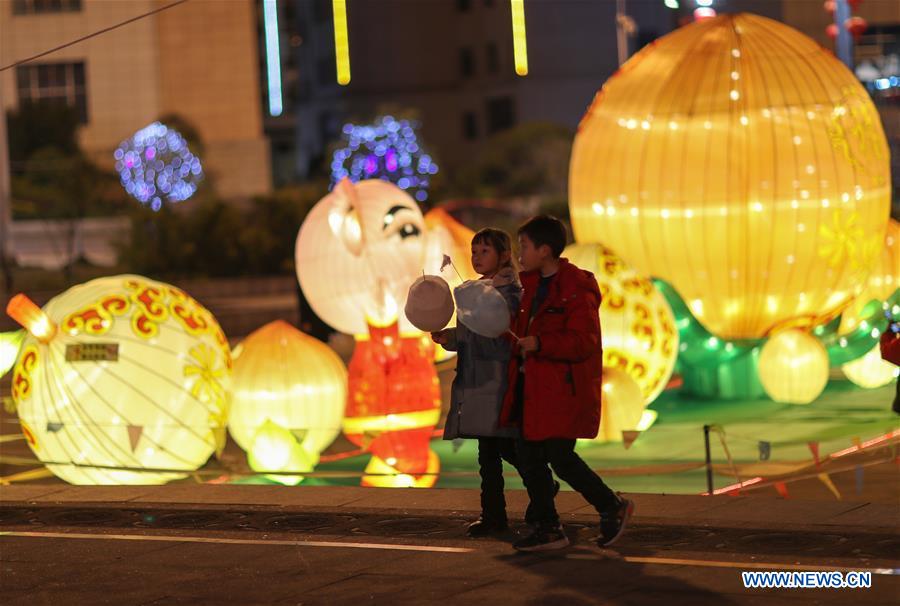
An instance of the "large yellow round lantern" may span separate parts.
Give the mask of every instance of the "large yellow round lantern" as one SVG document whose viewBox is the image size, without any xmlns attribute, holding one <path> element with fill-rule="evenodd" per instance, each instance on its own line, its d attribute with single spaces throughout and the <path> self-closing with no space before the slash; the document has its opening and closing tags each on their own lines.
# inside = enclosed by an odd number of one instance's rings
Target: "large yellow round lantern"
<svg viewBox="0 0 900 606">
<path fill-rule="evenodd" d="M 600 308 L 604 368 L 615 368 L 628 373 L 638 386 L 646 404 L 653 402 L 665 388 L 673 372 L 678 352 L 678 336 L 672 311 L 662 294 L 655 288 L 651 281 L 630 268 L 611 250 L 600 244 L 574 244 L 565 249 L 564 255 L 577 266 L 593 272 L 600 288 L 602 299 Z"/>
<path fill-rule="evenodd" d="M 213 316 L 185 292 L 170 285 L 130 274 L 97 279 L 72 288 L 51 300 L 42 310 L 20 294 L 9 303 L 8 312 L 28 330 L 13 371 L 12 390 L 23 432 L 34 454 L 57 476 L 72 484 L 162 484 L 201 467 L 212 454 L 223 447 L 232 364 L 229 344 Z"/>
<path fill-rule="evenodd" d="M 570 210 L 577 242 L 604 242 L 643 274 L 665 279 L 677 289 L 697 318 L 714 334 L 728 339 L 759 338 L 789 327 L 809 328 L 836 317 L 855 296 L 855 289 L 868 275 L 882 243 L 887 224 L 891 192 L 888 148 L 878 114 L 863 86 L 830 52 L 790 27 L 757 15 L 737 14 L 705 20 L 686 26 L 645 47 L 604 84 L 580 124 L 570 163 Z"/>
<path fill-rule="evenodd" d="M 809 404 L 821 394 L 827 384 L 829 371 L 829 361 L 827 352 L 822 344 L 813 336 L 799 329 L 790 329 L 775 335 L 765 342 L 760 353 L 759 362 L 759 377 L 764 389 L 770 398 L 777 402 L 796 404 Z"/>
<path fill-rule="evenodd" d="M 328 346 L 298 330 L 284 321 L 274 321 L 257 330 L 247 337 L 235 352 L 232 400 L 228 423 L 229 432 L 241 448 L 247 452 L 255 471 L 304 473 L 311 471 L 321 452 L 329 446 L 341 431 L 347 392 L 347 373 L 342 361 Z"/>
<path fill-rule="evenodd" d="M 295 248 L 296 271 L 303 292 L 316 314 L 334 329 L 347 334 L 358 335 L 367 334 L 366 317 L 380 321 L 399 313 L 400 332 L 419 332 L 408 323 L 402 312 L 409 287 L 423 273 L 426 256 L 426 230 L 424 218 L 416 202 L 397 186 L 383 180 L 368 180 L 353 184 L 345 180 L 313 207 L 300 229 Z"/>
<path fill-rule="evenodd" d="M 900 222 L 891 219 L 884 239 L 884 245 L 866 282 L 862 285 L 860 294 L 856 296 L 852 303 L 842 314 L 839 332 L 845 334 L 856 328 L 863 319 L 863 310 L 867 304 L 874 300 L 884 303 L 900 286 Z"/>
</svg>

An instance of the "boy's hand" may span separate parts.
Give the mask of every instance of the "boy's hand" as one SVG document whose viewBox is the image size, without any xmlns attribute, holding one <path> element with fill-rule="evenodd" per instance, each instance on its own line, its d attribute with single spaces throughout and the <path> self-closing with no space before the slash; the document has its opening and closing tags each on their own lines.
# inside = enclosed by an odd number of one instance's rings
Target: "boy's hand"
<svg viewBox="0 0 900 606">
<path fill-rule="evenodd" d="M 448 343 L 449 339 L 448 331 L 446 329 L 441 331 L 431 333 L 431 337 L 434 342 L 440 345 L 445 345 Z"/>
<path fill-rule="evenodd" d="M 521 352 L 525 354 L 533 352 L 538 351 L 539 347 L 539 339 L 535 336 L 526 336 L 518 340 L 518 345 Z"/>
</svg>

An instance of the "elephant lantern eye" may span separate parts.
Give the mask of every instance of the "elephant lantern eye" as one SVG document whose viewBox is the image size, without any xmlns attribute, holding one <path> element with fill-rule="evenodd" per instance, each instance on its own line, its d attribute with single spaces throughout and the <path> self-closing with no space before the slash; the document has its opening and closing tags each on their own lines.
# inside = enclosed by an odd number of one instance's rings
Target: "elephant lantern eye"
<svg viewBox="0 0 900 606">
<path fill-rule="evenodd" d="M 410 237 L 415 237 L 420 235 L 420 229 L 415 225 L 411 223 L 406 223 L 400 228 L 399 233 L 401 238 L 405 240 Z"/>
</svg>

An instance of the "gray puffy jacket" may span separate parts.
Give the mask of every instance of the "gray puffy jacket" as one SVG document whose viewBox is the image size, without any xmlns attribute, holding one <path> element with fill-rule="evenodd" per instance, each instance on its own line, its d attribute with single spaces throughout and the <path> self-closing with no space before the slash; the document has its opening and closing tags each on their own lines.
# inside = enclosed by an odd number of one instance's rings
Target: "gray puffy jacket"
<svg viewBox="0 0 900 606">
<path fill-rule="evenodd" d="M 498 428 L 498 421 L 507 385 L 508 366 L 511 354 L 511 347 L 507 336 L 489 338 L 474 333 L 459 322 L 456 327 L 447 331 L 449 339 L 444 348 L 458 353 L 456 374 L 451 391 L 451 404 L 444 430 L 444 439 L 487 437 L 514 437 L 518 434 L 516 428 Z M 522 288 L 514 268 L 504 268 L 494 278 L 492 283 L 505 298 L 512 314 L 517 311 L 522 295 Z"/>
</svg>

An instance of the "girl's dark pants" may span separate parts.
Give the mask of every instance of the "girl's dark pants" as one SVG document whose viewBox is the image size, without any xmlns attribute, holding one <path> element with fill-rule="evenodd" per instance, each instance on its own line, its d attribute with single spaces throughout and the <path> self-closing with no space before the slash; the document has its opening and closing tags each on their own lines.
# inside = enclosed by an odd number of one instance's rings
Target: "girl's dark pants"
<svg viewBox="0 0 900 606">
<path fill-rule="evenodd" d="M 479 437 L 478 442 L 478 460 L 480 468 L 482 517 L 487 520 L 502 523 L 507 523 L 506 504 L 504 493 L 503 460 L 518 469 L 518 462 L 515 439 L 503 437 Z"/>
</svg>

